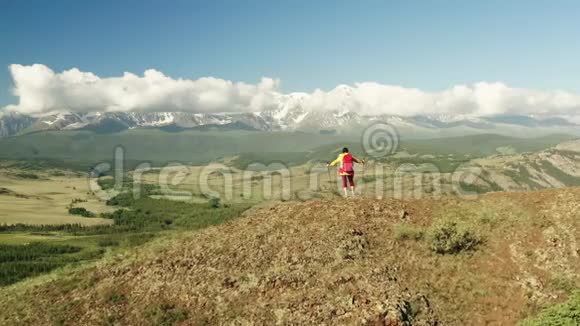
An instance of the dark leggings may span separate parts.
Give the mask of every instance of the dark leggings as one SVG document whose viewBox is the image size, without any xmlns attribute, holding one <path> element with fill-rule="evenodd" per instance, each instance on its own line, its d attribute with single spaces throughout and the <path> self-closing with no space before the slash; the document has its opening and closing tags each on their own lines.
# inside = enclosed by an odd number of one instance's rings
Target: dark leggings
<svg viewBox="0 0 580 326">
<path fill-rule="evenodd" d="M 342 179 L 343 187 L 345 188 L 348 186 L 347 181 L 349 182 L 351 187 L 355 187 L 354 178 L 354 172 L 350 172 L 349 175 L 342 175 Z"/>
</svg>

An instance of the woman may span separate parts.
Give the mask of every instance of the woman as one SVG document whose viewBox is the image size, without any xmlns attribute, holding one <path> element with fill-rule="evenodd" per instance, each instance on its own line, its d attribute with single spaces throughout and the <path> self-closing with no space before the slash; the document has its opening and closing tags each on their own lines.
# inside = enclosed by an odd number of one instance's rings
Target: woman
<svg viewBox="0 0 580 326">
<path fill-rule="evenodd" d="M 342 178 L 343 188 L 345 197 L 348 197 L 347 186 L 347 180 L 350 185 L 351 191 L 353 198 L 355 195 L 354 171 L 354 167 L 353 161 L 360 164 L 364 164 L 364 161 L 358 159 L 351 154 L 349 152 L 348 148 L 344 147 L 340 155 L 332 162 L 326 165 L 329 166 L 333 166 L 340 163 L 338 173 Z"/>
</svg>

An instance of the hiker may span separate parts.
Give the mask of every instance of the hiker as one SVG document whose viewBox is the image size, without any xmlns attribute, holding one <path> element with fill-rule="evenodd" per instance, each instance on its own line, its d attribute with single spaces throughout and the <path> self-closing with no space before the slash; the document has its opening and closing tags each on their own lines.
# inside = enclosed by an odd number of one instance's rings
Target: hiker
<svg viewBox="0 0 580 326">
<path fill-rule="evenodd" d="M 353 197 L 355 196 L 354 170 L 353 162 L 364 164 L 364 161 L 357 158 L 350 154 L 348 148 L 344 147 L 340 155 L 332 162 L 327 164 L 327 166 L 333 166 L 340 162 L 338 173 L 342 178 L 343 187 L 344 191 L 344 196 L 348 198 L 347 185 L 348 187 L 347 180 L 350 185 L 351 192 Z"/>
</svg>

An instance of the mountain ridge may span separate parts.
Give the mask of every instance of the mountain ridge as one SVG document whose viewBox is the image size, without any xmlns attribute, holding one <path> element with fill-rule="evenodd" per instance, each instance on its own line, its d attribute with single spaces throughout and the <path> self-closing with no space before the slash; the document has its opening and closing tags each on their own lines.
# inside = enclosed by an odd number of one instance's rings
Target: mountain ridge
<svg viewBox="0 0 580 326">
<path fill-rule="evenodd" d="M 17 112 L 0 112 L 0 137 L 13 136 L 41 130 L 89 130 L 102 133 L 114 132 L 137 128 L 167 128 L 177 130 L 183 129 L 220 130 L 221 128 L 263 131 L 311 131 L 332 130 L 340 132 L 346 132 L 362 128 L 376 122 L 385 122 L 403 131 L 420 131 L 429 132 L 446 131 L 458 129 L 466 133 L 488 132 L 500 129 L 511 129 L 524 128 L 524 134 L 527 129 L 564 128 L 575 130 L 579 125 L 558 117 L 541 119 L 530 116 L 501 115 L 480 117 L 467 116 L 431 115 L 404 116 L 398 115 L 361 115 L 353 111 L 338 110 L 327 112 L 309 111 L 296 104 L 258 112 L 248 113 L 202 113 L 180 112 L 98 112 L 84 113 L 62 112 L 35 117 Z"/>
</svg>

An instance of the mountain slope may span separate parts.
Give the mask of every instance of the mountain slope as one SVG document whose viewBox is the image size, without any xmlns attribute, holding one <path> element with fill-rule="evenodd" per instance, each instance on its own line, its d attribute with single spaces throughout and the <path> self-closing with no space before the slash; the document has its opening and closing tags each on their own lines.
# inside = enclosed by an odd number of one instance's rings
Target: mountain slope
<svg viewBox="0 0 580 326">
<path fill-rule="evenodd" d="M 438 200 L 339 200 L 281 204 L 257 209 L 244 218 L 222 225 L 149 246 L 128 255 L 71 273 L 58 279 L 18 286 L 0 291 L 0 320 L 6 323 L 50 324 L 55 322 L 91 325 L 103 324 L 245 324 L 420 325 L 511 325 L 537 311 L 536 307 L 560 301 L 568 295 L 568 290 L 558 284 L 578 284 L 580 272 L 579 248 L 577 244 L 580 239 L 580 188 L 529 193 L 496 193 L 464 201 L 449 196 Z M 454 255 L 438 254 L 432 251 L 432 234 L 442 220 L 448 219 L 465 224 L 483 240 L 475 250 Z"/>
<path fill-rule="evenodd" d="M 11 112 L 0 112 L 0 138 L 3 137 L 14 135 L 25 129 L 30 127 L 34 123 L 35 119 L 29 116 Z"/>
<path fill-rule="evenodd" d="M 569 186 L 580 186 L 580 141 L 576 140 L 563 143 L 551 148 L 533 153 L 525 153 L 521 154 L 493 156 L 475 160 L 472 162 L 485 170 L 485 181 L 479 185 L 494 186 L 507 191 L 520 190 L 534 190 L 548 188 L 557 188 Z"/>
</svg>

